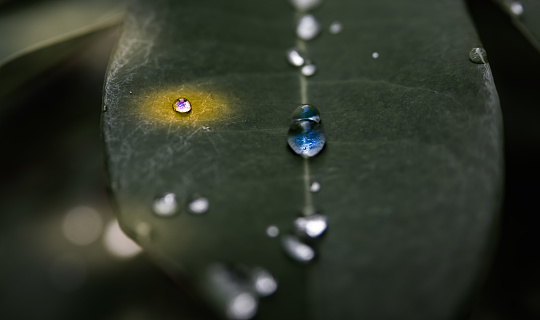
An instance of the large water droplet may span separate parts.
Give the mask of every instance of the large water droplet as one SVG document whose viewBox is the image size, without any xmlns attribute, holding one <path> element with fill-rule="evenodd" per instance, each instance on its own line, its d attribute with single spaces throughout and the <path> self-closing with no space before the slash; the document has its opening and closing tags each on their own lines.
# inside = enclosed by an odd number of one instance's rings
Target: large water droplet
<svg viewBox="0 0 540 320">
<path fill-rule="evenodd" d="M 301 68 L 301 72 L 303 76 L 309 77 L 314 76 L 317 71 L 317 66 L 314 64 L 310 62 L 311 63 L 308 63 Z"/>
<path fill-rule="evenodd" d="M 290 0 L 291 4 L 299 11 L 306 12 L 314 9 L 322 4 L 323 0 Z"/>
<path fill-rule="evenodd" d="M 306 120 L 292 122 L 288 132 L 288 144 L 293 151 L 298 154 L 305 157 L 312 157 L 318 154 L 324 147 L 326 140 L 321 124 L 314 121 Z"/>
<path fill-rule="evenodd" d="M 278 227 L 274 225 L 269 225 L 266 230 L 266 235 L 267 233 L 268 237 L 274 238 L 278 236 L 280 232 L 279 228 Z"/>
<path fill-rule="evenodd" d="M 513 15 L 519 17 L 523 15 L 524 11 L 523 5 L 519 2 L 517 1 L 513 1 L 510 5 L 510 10 Z"/>
<path fill-rule="evenodd" d="M 342 23 L 338 21 L 333 21 L 335 22 L 332 22 L 329 28 L 329 32 L 332 34 L 337 34 L 341 32 L 343 28 Z"/>
<path fill-rule="evenodd" d="M 178 98 L 173 104 L 173 110 L 180 113 L 186 113 L 190 112 L 192 108 L 191 105 L 191 104 L 188 99 L 184 98 Z"/>
<path fill-rule="evenodd" d="M 292 121 L 310 120 L 319 123 L 320 121 L 320 111 L 315 106 L 308 104 L 303 104 L 298 107 L 293 111 L 292 116 Z"/>
<path fill-rule="evenodd" d="M 310 188 L 310 192 L 315 193 L 320 191 L 321 187 L 320 183 L 315 181 L 311 183 Z"/>
<path fill-rule="evenodd" d="M 297 49 L 292 48 L 292 49 L 287 50 L 286 55 L 287 61 L 292 65 L 296 67 L 301 67 L 303 64 L 304 66 L 305 61 L 304 57 L 299 53 Z"/>
<path fill-rule="evenodd" d="M 315 257 L 315 253 L 314 249 L 310 246 L 302 242 L 298 237 L 294 236 L 284 236 L 282 239 L 282 246 L 285 253 L 291 258 L 299 262 L 304 262 L 304 263 L 312 261 Z"/>
<path fill-rule="evenodd" d="M 154 200 L 152 208 L 154 213 L 159 216 L 164 217 L 174 216 L 177 212 L 178 206 L 176 196 L 174 193 L 167 193 L 158 197 Z"/>
<path fill-rule="evenodd" d="M 300 18 L 297 25 L 296 32 L 297 35 L 300 39 L 308 41 L 311 40 L 317 36 L 321 32 L 320 24 L 314 16 L 310 14 L 307 14 Z"/>
<path fill-rule="evenodd" d="M 470 60 L 475 63 L 480 64 L 484 64 L 488 62 L 487 59 L 487 53 L 485 49 L 483 48 L 473 48 L 470 53 L 469 56 Z"/>
<path fill-rule="evenodd" d="M 301 217 L 297 218 L 294 222 L 294 226 L 296 230 L 300 233 L 308 236 L 312 238 L 316 238 L 322 235 L 326 231 L 327 227 L 327 217 L 323 215 L 313 215 L 308 217 Z"/>
<path fill-rule="evenodd" d="M 272 295 L 276 291 L 278 286 L 276 281 L 272 275 L 266 270 L 261 268 L 256 268 L 252 273 L 253 284 L 255 291 L 260 297 L 264 297 Z"/>
<path fill-rule="evenodd" d="M 202 214 L 207 212 L 209 208 L 209 200 L 203 197 L 196 197 L 189 203 L 188 207 L 189 211 L 194 214 Z"/>
</svg>

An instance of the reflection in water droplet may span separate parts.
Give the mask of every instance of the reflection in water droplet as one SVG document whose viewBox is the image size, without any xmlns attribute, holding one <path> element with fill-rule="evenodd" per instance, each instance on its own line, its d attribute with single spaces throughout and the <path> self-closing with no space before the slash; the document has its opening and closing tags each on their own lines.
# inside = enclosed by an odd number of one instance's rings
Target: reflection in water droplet
<svg viewBox="0 0 540 320">
<path fill-rule="evenodd" d="M 283 249 L 288 256 L 293 259 L 300 262 L 308 262 L 312 261 L 315 257 L 315 253 L 314 249 L 310 246 L 300 241 L 299 237 L 293 236 L 284 236 L 282 239 L 282 245 Z"/>
<path fill-rule="evenodd" d="M 320 24 L 314 16 L 310 14 L 305 14 L 299 21 L 296 29 L 296 33 L 299 38 L 307 41 L 311 40 L 317 36 L 321 32 Z"/>
<path fill-rule="evenodd" d="M 100 214 L 95 210 L 89 207 L 83 207 L 75 207 L 67 213 L 63 221 L 62 227 L 64 236 L 71 242 L 81 246 L 88 245 L 96 241 L 102 233 L 103 223 Z"/>
<path fill-rule="evenodd" d="M 301 217 L 297 218 L 294 222 L 294 227 L 299 233 L 304 234 L 312 238 L 316 238 L 322 235 L 326 231 L 327 227 L 327 217 L 323 215 L 312 215 L 308 217 Z"/>
<path fill-rule="evenodd" d="M 306 12 L 314 9 L 322 4 L 323 0 L 290 0 L 291 4 L 299 11 Z"/>
<path fill-rule="evenodd" d="M 280 231 L 278 227 L 274 225 L 267 226 L 266 233 L 269 237 L 274 238 L 278 236 Z"/>
<path fill-rule="evenodd" d="M 66 255 L 59 258 L 55 261 L 52 264 L 49 271 L 51 281 L 59 290 L 67 292 L 73 292 L 83 285 L 87 274 L 85 261 L 81 257 L 73 255 Z"/>
<path fill-rule="evenodd" d="M 308 120 L 313 121 L 319 123 L 320 121 L 320 111 L 315 106 L 308 104 L 303 104 L 298 107 L 293 111 L 292 115 L 292 119 L 293 121 Z"/>
<path fill-rule="evenodd" d="M 177 212 L 178 206 L 176 196 L 174 193 L 168 193 L 156 198 L 153 203 L 152 209 L 155 214 L 161 217 L 169 217 L 175 215 Z"/>
<path fill-rule="evenodd" d="M 188 208 L 191 213 L 196 214 L 202 214 L 206 212 L 209 208 L 209 200 L 203 197 L 196 197 L 189 203 Z"/>
<path fill-rule="evenodd" d="M 475 63 L 479 64 L 483 64 L 487 63 L 487 53 L 485 49 L 483 48 L 473 48 L 470 53 L 469 56 L 470 60 Z"/>
<path fill-rule="evenodd" d="M 372 58 L 375 59 L 379 58 L 379 53 L 377 52 L 373 52 L 372 54 Z"/>
<path fill-rule="evenodd" d="M 250 319 L 256 314 L 258 306 L 258 299 L 254 292 L 252 280 L 249 275 L 245 274 L 241 269 L 237 269 L 223 264 L 213 264 L 207 270 L 207 275 L 202 284 L 202 288 L 216 310 L 230 319 Z"/>
<path fill-rule="evenodd" d="M 252 277 L 255 291 L 260 297 L 264 297 L 272 295 L 276 291 L 278 286 L 276 281 L 272 275 L 266 270 L 261 268 L 256 268 L 252 273 Z"/>
<path fill-rule="evenodd" d="M 329 28 L 329 32 L 332 34 L 337 34 L 341 32 L 343 28 L 342 23 L 338 21 L 333 21 L 335 22 L 332 22 Z"/>
<path fill-rule="evenodd" d="M 141 252 L 143 250 L 135 242 L 126 236 L 120 228 L 117 220 L 112 220 L 108 225 L 105 231 L 103 239 L 104 245 L 108 252 L 115 257 L 122 258 L 129 258 L 133 257 Z"/>
<path fill-rule="evenodd" d="M 312 182 L 310 186 L 310 192 L 315 193 L 320 191 L 321 187 L 320 183 L 318 182 Z"/>
<path fill-rule="evenodd" d="M 295 49 L 293 48 L 288 50 L 287 49 L 286 55 L 287 61 L 292 65 L 296 67 L 300 67 L 300 66 L 304 65 L 305 61 L 304 57 Z"/>
<path fill-rule="evenodd" d="M 292 122 L 288 132 L 288 144 L 295 153 L 305 157 L 312 157 L 318 154 L 324 147 L 326 140 L 321 124 L 314 121 L 304 120 Z"/>
<path fill-rule="evenodd" d="M 307 77 L 313 76 L 317 71 L 317 68 L 315 64 L 309 63 L 308 63 L 301 68 L 301 74 Z"/>
<path fill-rule="evenodd" d="M 231 319 L 239 319 L 237 320 L 251 319 L 256 313 L 258 305 L 256 299 L 252 293 L 247 292 L 243 292 L 238 295 L 232 300 L 230 304 L 227 312 L 227 316 Z"/>
<path fill-rule="evenodd" d="M 191 104 L 188 99 L 184 98 L 178 98 L 173 104 L 173 110 L 180 113 L 186 113 L 190 112 L 192 108 L 191 105 Z"/>
<path fill-rule="evenodd" d="M 510 4 L 510 10 L 512 14 L 519 17 L 519 16 L 523 15 L 524 9 L 521 3 L 517 1 L 515 1 Z"/>
</svg>

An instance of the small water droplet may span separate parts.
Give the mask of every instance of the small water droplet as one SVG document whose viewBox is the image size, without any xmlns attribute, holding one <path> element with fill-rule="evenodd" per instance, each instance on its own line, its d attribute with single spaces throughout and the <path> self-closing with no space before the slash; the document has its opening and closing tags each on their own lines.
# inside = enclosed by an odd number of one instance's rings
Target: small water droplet
<svg viewBox="0 0 540 320">
<path fill-rule="evenodd" d="M 516 1 L 513 1 L 510 5 L 510 10 L 512 14 L 518 17 L 522 16 L 524 12 L 524 10 L 523 6 L 520 2 Z"/>
<path fill-rule="evenodd" d="M 184 98 L 178 98 L 173 104 L 173 110 L 180 113 L 186 113 L 190 112 L 192 108 L 191 105 L 191 104 L 188 99 Z"/>
<path fill-rule="evenodd" d="M 290 0 L 291 4 L 299 11 L 304 12 L 309 11 L 314 9 L 322 4 L 323 0 Z"/>
<path fill-rule="evenodd" d="M 315 106 L 308 104 L 303 104 L 298 107 L 293 111 L 292 116 L 292 121 L 310 120 L 319 123 L 320 121 L 320 114 L 319 110 Z"/>
<path fill-rule="evenodd" d="M 309 77 L 314 76 L 317 71 L 317 67 L 316 65 L 312 63 L 308 63 L 301 68 L 301 72 L 303 76 Z"/>
<path fill-rule="evenodd" d="M 483 64 L 487 63 L 487 53 L 485 49 L 483 48 L 473 48 L 470 53 L 469 56 L 470 60 L 475 63 L 479 64 Z"/>
<path fill-rule="evenodd" d="M 276 281 L 272 275 L 266 270 L 261 268 L 256 268 L 252 273 L 253 285 L 256 293 L 261 297 L 266 297 L 272 295 L 276 291 L 278 286 Z"/>
<path fill-rule="evenodd" d="M 299 53 L 297 49 L 292 48 L 288 50 L 287 49 L 286 56 L 287 60 L 292 66 L 299 67 L 303 65 L 304 65 L 305 61 L 304 57 Z"/>
<path fill-rule="evenodd" d="M 288 144 L 293 151 L 298 154 L 305 157 L 312 157 L 318 154 L 324 147 L 326 140 L 321 124 L 314 121 L 306 120 L 292 122 L 288 132 Z"/>
<path fill-rule="evenodd" d="M 271 225 L 267 227 L 266 232 L 267 236 L 273 238 L 277 237 L 279 235 L 280 231 L 278 227 L 274 225 Z"/>
<path fill-rule="evenodd" d="M 130 91 L 129 90 L 129 94 L 132 94 L 134 92 Z"/>
<path fill-rule="evenodd" d="M 329 32 L 334 35 L 340 33 L 342 31 L 343 27 L 341 23 L 342 22 L 337 21 L 333 21 L 335 22 L 332 22 L 329 28 Z"/>
<path fill-rule="evenodd" d="M 164 217 L 174 216 L 177 212 L 178 206 L 176 195 L 173 193 L 167 193 L 158 197 L 154 200 L 152 208 L 154 213 L 159 216 Z"/>
<path fill-rule="evenodd" d="M 209 200 L 203 197 L 196 197 L 189 203 L 188 207 L 189 211 L 194 214 L 203 214 L 207 212 L 209 208 Z"/>
<path fill-rule="evenodd" d="M 231 319 L 239 320 L 250 319 L 255 315 L 257 310 L 258 304 L 256 298 L 251 293 L 247 292 L 243 292 L 238 295 L 232 300 L 230 304 L 227 312 L 227 316 Z"/>
<path fill-rule="evenodd" d="M 103 104 L 102 109 L 103 112 L 106 112 L 107 110 L 107 105 L 105 104 Z"/>
<path fill-rule="evenodd" d="M 320 191 L 321 187 L 320 183 L 315 181 L 316 182 L 312 182 L 310 186 L 310 192 L 315 193 Z"/>
<path fill-rule="evenodd" d="M 308 217 L 301 217 L 297 218 L 294 222 L 294 226 L 297 231 L 310 237 L 311 238 L 316 238 L 322 235 L 326 231 L 327 227 L 327 217 L 323 215 L 312 215 Z"/>
<path fill-rule="evenodd" d="M 372 54 L 372 58 L 375 59 L 379 58 L 379 53 L 377 52 L 373 52 Z"/>
<path fill-rule="evenodd" d="M 298 237 L 289 235 L 282 238 L 282 245 L 283 249 L 288 256 L 294 260 L 300 262 L 304 262 L 304 263 L 312 261 L 315 257 L 315 253 L 314 249 L 310 246 L 302 242 Z"/>
<path fill-rule="evenodd" d="M 296 32 L 297 35 L 300 39 L 308 41 L 313 39 L 321 32 L 320 24 L 314 16 L 310 14 L 306 14 L 299 20 L 297 25 Z"/>
</svg>

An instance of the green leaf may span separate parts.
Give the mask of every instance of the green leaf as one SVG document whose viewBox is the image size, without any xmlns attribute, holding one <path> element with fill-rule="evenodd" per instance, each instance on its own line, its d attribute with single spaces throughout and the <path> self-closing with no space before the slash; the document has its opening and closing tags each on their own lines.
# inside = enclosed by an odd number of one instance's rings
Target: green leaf
<svg viewBox="0 0 540 320">
<path fill-rule="evenodd" d="M 67 58 L 86 44 L 94 40 L 99 32 L 120 24 L 124 10 L 123 1 L 95 0 L 59 0 L 55 1 L 40 1 L 6 4 L 0 15 L 0 37 L 2 41 L 0 48 L 0 98 L 18 88 L 24 83 Z"/>
<path fill-rule="evenodd" d="M 297 41 L 293 30 L 298 15 L 285 1 L 136 1 L 127 15 L 125 27 L 110 65 L 105 86 L 103 124 L 106 158 L 111 187 L 123 229 L 137 240 L 155 259 L 173 273 L 185 276 L 222 316 L 227 312 L 215 288 L 208 289 L 208 268 L 216 263 L 228 263 L 245 268 L 260 266 L 270 271 L 280 284 L 275 296 L 260 301 L 259 319 L 289 318 L 294 319 L 454 319 L 461 314 L 487 258 L 499 206 L 502 177 L 501 121 L 497 94 L 488 64 L 471 63 L 468 53 L 481 45 L 462 2 L 421 0 L 415 4 L 390 1 L 329 1 L 314 12 L 326 28 L 334 19 L 343 23 L 343 31 L 335 36 L 325 31 L 312 42 Z M 309 205 L 328 217 L 329 232 L 313 244 L 319 257 L 307 266 L 290 260 L 281 250 L 280 239 L 269 238 L 264 231 L 270 225 L 279 226 L 282 236 L 292 233 L 293 220 Z M 327 147 L 317 156 L 305 161 L 287 148 L 286 136 L 292 111 L 302 102 L 318 106 L 327 137 Z M 314 77 L 305 78 L 285 62 L 285 50 L 297 45 L 304 50 L 320 70 Z M 157 217 L 151 210 L 155 197 L 165 192 L 175 192 L 182 207 L 179 214 L 169 218 Z M 210 210 L 201 216 L 187 213 L 186 205 L 195 193 L 210 200 Z M 194 110 L 183 116 L 173 112 L 171 104 L 179 97 L 189 98 Z M 317 180 L 322 187 L 319 193 L 309 194 L 306 185 Z"/>
</svg>

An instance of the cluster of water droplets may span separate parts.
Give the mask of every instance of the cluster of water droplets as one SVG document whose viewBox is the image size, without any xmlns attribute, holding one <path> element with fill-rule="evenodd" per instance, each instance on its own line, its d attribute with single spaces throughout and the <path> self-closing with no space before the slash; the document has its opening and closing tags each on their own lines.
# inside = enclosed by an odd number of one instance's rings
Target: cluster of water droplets
<svg viewBox="0 0 540 320">
<path fill-rule="evenodd" d="M 159 196 L 154 199 L 152 206 L 152 210 L 157 216 L 162 217 L 169 217 L 174 216 L 179 213 L 181 205 L 179 205 L 177 196 L 173 193 L 169 192 Z M 210 204 L 208 199 L 198 195 L 191 198 L 187 205 L 187 210 L 191 213 L 195 215 L 200 215 L 206 213 L 209 209 Z"/>
</svg>

